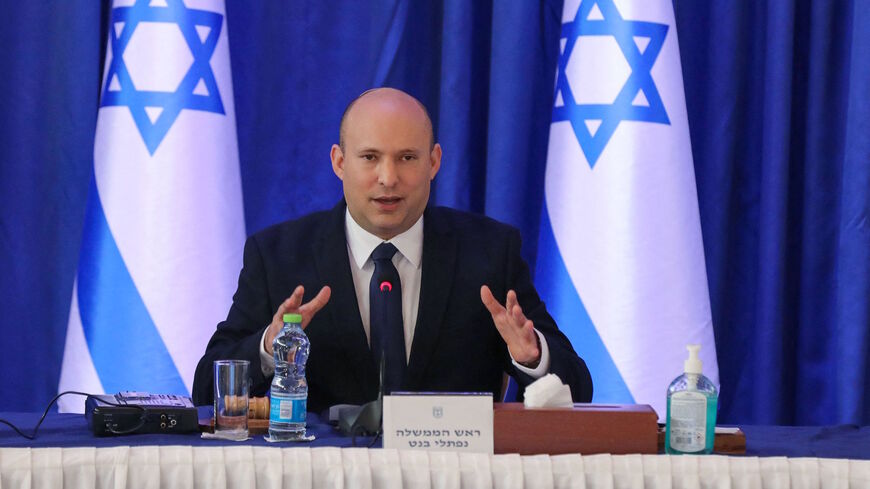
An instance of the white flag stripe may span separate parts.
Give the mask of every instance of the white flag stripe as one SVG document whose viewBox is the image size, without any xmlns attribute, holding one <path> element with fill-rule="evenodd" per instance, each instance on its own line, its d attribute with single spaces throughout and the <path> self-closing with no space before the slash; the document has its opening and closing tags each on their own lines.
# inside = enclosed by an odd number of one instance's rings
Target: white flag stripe
<svg viewBox="0 0 870 489">
<path fill-rule="evenodd" d="M 68 390 L 76 390 L 88 393 L 100 393 L 104 391 L 91 359 L 80 320 L 78 304 L 77 286 L 74 282 L 68 329 L 65 344 L 59 384 L 59 393 Z M 58 402 L 58 408 L 60 412 L 71 412 L 80 413 L 84 412 L 85 397 L 68 395 L 60 398 Z"/>
</svg>

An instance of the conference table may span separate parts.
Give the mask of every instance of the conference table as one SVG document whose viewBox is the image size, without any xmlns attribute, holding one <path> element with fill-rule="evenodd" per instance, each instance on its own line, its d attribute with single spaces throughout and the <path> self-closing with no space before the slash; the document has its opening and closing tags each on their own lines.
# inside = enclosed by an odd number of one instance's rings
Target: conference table
<svg viewBox="0 0 870 489">
<path fill-rule="evenodd" d="M 660 454 L 533 455 L 406 451 L 380 448 L 378 440 L 359 438 L 355 441 L 338 433 L 336 429 L 309 412 L 309 432 L 317 438 L 312 442 L 273 444 L 256 435 L 243 442 L 203 439 L 200 434 L 143 434 L 109 437 L 94 437 L 81 414 L 49 414 L 34 440 L 27 440 L 0 424 L 0 488 L 133 488 L 144 487 L 195 488 L 466 488 L 655 488 L 674 487 L 697 488 L 870 488 L 870 428 L 851 425 L 820 427 L 739 426 L 746 435 L 746 455 L 671 456 Z M 30 433 L 41 415 L 36 413 L 0 413 L 0 417 Z"/>
</svg>

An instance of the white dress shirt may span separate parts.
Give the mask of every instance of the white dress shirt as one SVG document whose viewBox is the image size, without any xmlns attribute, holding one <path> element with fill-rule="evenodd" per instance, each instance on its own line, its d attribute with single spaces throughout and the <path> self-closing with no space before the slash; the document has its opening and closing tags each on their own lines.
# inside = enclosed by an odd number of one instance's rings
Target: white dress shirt
<svg viewBox="0 0 870 489">
<path fill-rule="evenodd" d="M 406 361 L 409 361 L 418 312 L 422 273 L 423 233 L 423 217 L 421 216 L 411 228 L 389 240 L 398 250 L 391 259 L 398 272 L 401 283 L 402 297 L 402 310 L 406 357 Z M 370 340 L 370 319 L 369 292 L 370 282 L 374 272 L 374 263 L 370 255 L 384 240 L 363 229 L 346 210 L 345 228 L 350 266 L 360 313 L 366 336 Z M 541 360 L 535 370 L 524 366 L 512 359 L 513 363 L 518 369 L 534 378 L 538 378 L 546 374 L 549 368 L 549 352 L 545 337 L 535 329 L 540 340 L 541 350 Z M 265 332 L 260 343 L 261 368 L 266 377 L 274 372 L 274 359 L 265 351 Z"/>
</svg>

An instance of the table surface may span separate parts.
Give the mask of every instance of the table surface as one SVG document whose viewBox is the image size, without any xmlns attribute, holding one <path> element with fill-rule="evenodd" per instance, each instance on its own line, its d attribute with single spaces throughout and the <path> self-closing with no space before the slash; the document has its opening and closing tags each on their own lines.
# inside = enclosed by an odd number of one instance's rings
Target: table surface
<svg viewBox="0 0 870 489">
<path fill-rule="evenodd" d="M 29 440 L 20 436 L 7 426 L 0 424 L 0 447 L 94 447 L 164 445 L 221 446 L 244 444 L 259 446 L 301 446 L 316 447 L 320 446 L 349 447 L 354 446 L 351 438 L 343 436 L 332 426 L 323 422 L 313 413 L 308 413 L 308 432 L 317 438 L 311 442 L 273 444 L 265 441 L 262 435 L 256 435 L 244 442 L 204 439 L 198 433 L 182 434 L 143 434 L 107 437 L 95 437 L 90 430 L 83 414 L 48 414 L 39 431 L 35 440 Z M 746 456 L 767 457 L 771 456 L 870 459 L 870 428 L 851 425 L 812 427 L 739 425 L 746 435 L 747 445 Z M 42 413 L 0 413 L 0 418 L 14 424 L 29 435 Z M 372 438 L 356 438 L 357 446 L 367 446 Z M 381 447 L 379 439 L 373 447 Z M 199 415 L 208 415 L 202 410 Z"/>
</svg>

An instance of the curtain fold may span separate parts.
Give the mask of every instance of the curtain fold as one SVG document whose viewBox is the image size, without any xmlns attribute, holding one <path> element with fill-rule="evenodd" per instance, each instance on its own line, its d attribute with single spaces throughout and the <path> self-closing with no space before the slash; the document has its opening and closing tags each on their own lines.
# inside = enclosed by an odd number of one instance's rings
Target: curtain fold
<svg viewBox="0 0 870 489">
<path fill-rule="evenodd" d="M 870 48 L 870 9 L 856 1 L 851 9 L 851 26 L 846 30 L 851 42 L 848 67 L 843 72 L 848 79 L 845 122 L 845 151 L 841 181 L 840 210 L 838 222 L 839 236 L 836 251 L 837 268 L 835 321 L 839 327 L 834 354 L 836 365 L 836 419 L 866 424 L 870 418 L 870 359 L 867 354 L 870 349 L 870 189 L 870 95 L 870 64 L 865 54 Z"/>
<path fill-rule="evenodd" d="M 868 233 L 861 220 L 868 210 L 866 185 L 870 164 L 866 149 L 866 122 L 870 109 L 866 101 L 868 60 L 855 54 L 867 40 L 869 24 L 857 2 L 769 1 L 753 3 L 675 2 L 678 22 L 698 44 L 681 44 L 713 314 L 722 383 L 722 418 L 762 424 L 868 423 L 870 416 L 866 400 L 868 305 Z"/>
</svg>

